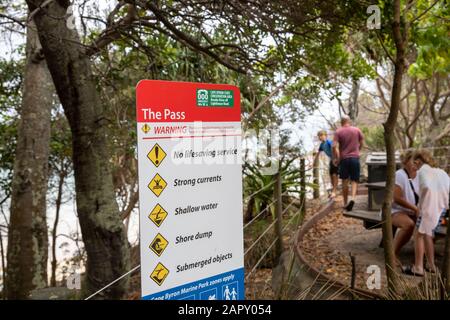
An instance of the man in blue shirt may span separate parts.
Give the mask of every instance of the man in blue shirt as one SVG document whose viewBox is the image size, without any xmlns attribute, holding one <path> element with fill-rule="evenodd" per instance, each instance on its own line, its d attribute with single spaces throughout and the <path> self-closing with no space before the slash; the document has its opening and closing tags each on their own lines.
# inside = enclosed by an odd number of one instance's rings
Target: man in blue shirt
<svg viewBox="0 0 450 320">
<path fill-rule="evenodd" d="M 315 164 L 320 154 L 320 152 L 324 152 L 330 159 L 329 166 L 329 172 L 332 185 L 332 191 L 330 195 L 331 199 L 335 197 L 338 183 L 338 170 L 339 172 L 338 166 L 334 165 L 333 160 L 332 144 L 333 144 L 331 140 L 327 139 L 327 133 L 324 129 L 318 132 L 318 137 L 321 142 L 317 153 L 314 159 Z"/>
</svg>

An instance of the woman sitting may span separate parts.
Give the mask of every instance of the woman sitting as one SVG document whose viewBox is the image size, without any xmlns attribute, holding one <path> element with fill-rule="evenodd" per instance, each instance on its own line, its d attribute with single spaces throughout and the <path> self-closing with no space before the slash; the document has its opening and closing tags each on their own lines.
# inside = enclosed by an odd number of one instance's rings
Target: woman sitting
<svg viewBox="0 0 450 320">
<path fill-rule="evenodd" d="M 392 225 L 399 229 L 396 234 L 394 240 L 394 250 L 398 265 L 401 266 L 399 258 L 399 253 L 401 249 L 411 238 L 413 234 L 419 210 L 417 206 L 418 202 L 418 197 L 419 183 L 417 175 L 417 168 L 413 160 L 413 151 L 408 151 L 402 155 L 401 160 L 403 168 L 396 171 L 395 178 L 394 197 L 392 207 Z"/>
<path fill-rule="evenodd" d="M 420 276 L 424 276 L 424 254 L 426 255 L 428 266 L 427 272 L 436 272 L 436 268 L 434 258 L 434 246 L 433 239 L 435 230 L 439 225 L 441 214 L 444 210 L 448 209 L 450 188 L 450 178 L 446 172 L 435 167 L 434 161 L 430 153 L 426 151 L 417 151 L 413 157 L 415 163 L 418 169 L 419 187 L 419 208 L 420 214 L 417 220 L 415 234 L 415 261 L 414 265 L 402 269 L 406 274 Z"/>
</svg>

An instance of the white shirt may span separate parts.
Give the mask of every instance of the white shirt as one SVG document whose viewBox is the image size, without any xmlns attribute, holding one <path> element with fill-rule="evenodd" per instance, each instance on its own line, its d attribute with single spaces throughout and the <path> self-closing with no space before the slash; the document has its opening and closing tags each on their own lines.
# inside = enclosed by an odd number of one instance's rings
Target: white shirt
<svg viewBox="0 0 450 320">
<path fill-rule="evenodd" d="M 420 190 L 419 188 L 419 195 L 420 199 L 418 205 L 422 219 L 421 223 L 418 229 L 419 233 L 426 234 L 432 236 L 433 229 L 437 227 L 442 212 L 446 209 L 448 209 L 449 203 L 450 179 L 446 172 L 437 168 L 433 168 L 426 164 L 424 164 L 418 172 Z"/>
<path fill-rule="evenodd" d="M 413 190 L 409 181 L 408 176 L 404 169 L 396 170 L 395 177 L 395 184 L 401 188 L 403 194 L 403 198 L 408 202 L 413 205 L 415 205 L 415 198 Z M 391 209 L 392 214 L 399 212 L 406 212 L 410 214 L 415 214 L 412 210 L 405 208 L 401 206 L 394 201 L 392 205 L 392 211 Z M 415 192 L 419 195 L 419 179 L 417 174 L 416 177 L 411 180 L 414 187 Z"/>
</svg>

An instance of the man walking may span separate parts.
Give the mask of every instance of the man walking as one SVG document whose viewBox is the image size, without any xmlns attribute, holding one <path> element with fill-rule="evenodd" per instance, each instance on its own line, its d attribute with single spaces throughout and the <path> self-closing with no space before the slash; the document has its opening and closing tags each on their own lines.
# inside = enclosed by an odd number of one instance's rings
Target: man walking
<svg viewBox="0 0 450 320">
<path fill-rule="evenodd" d="M 333 148 L 334 156 L 333 160 L 335 165 L 339 165 L 339 176 L 342 180 L 342 185 L 344 202 L 344 206 L 347 211 L 351 211 L 354 205 L 357 191 L 357 188 L 360 176 L 360 161 L 359 163 L 360 151 L 363 146 L 364 137 L 360 129 L 356 127 L 352 126 L 350 117 L 345 116 L 341 118 L 341 127 L 335 132 Z M 350 202 L 349 199 L 349 192 L 348 187 L 349 181 L 351 181 L 351 191 Z"/>
</svg>

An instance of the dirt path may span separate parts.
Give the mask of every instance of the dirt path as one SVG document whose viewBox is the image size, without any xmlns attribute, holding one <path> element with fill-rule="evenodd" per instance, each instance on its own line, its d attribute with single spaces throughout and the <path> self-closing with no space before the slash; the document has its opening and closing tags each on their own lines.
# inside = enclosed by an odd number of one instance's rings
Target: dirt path
<svg viewBox="0 0 450 320">
<path fill-rule="evenodd" d="M 349 254 L 351 253 L 356 258 L 356 287 L 367 290 L 366 282 L 369 276 L 366 269 L 373 264 L 379 266 L 382 272 L 381 285 L 381 291 L 373 290 L 380 293 L 386 288 L 386 278 L 384 270 L 384 260 L 383 249 L 379 247 L 382 235 L 381 228 L 372 230 L 366 230 L 363 226 L 362 221 L 344 217 L 342 213 L 342 199 L 337 198 L 335 210 L 317 224 L 305 237 L 301 245 L 303 251 L 307 260 L 320 270 L 330 276 L 350 285 L 351 281 L 351 260 Z M 403 264 L 412 264 L 414 257 L 413 241 L 410 241 L 402 250 L 400 258 Z M 443 241 L 438 241 L 436 244 L 437 261 L 438 265 L 442 262 Z M 363 208 L 367 200 L 367 195 L 358 196 L 356 203 L 355 208 Z M 414 277 L 404 276 L 404 280 L 412 285 L 417 284 L 419 279 Z"/>
<path fill-rule="evenodd" d="M 273 283 L 272 282 L 273 268 L 276 265 L 272 265 L 256 269 L 245 283 L 246 291 L 246 299 L 253 300 L 258 299 L 263 300 L 272 299 L 276 299 L 276 295 L 272 287 Z M 293 240 L 298 229 L 295 223 L 291 223 L 288 228 L 284 231 L 283 236 L 284 252 L 292 252 Z M 306 217 L 310 216 L 319 210 L 323 204 L 323 199 L 309 199 L 306 211 Z M 292 206 L 288 213 L 283 216 L 283 225 L 285 225 L 298 210 L 296 206 Z M 250 271 L 254 264 L 248 264 L 249 256 L 245 257 L 246 267 L 246 272 Z M 244 232 L 245 240 L 251 238 L 249 229 Z M 265 251 L 267 247 L 267 242 L 263 247 Z M 258 259 L 261 253 L 257 253 Z"/>
</svg>

